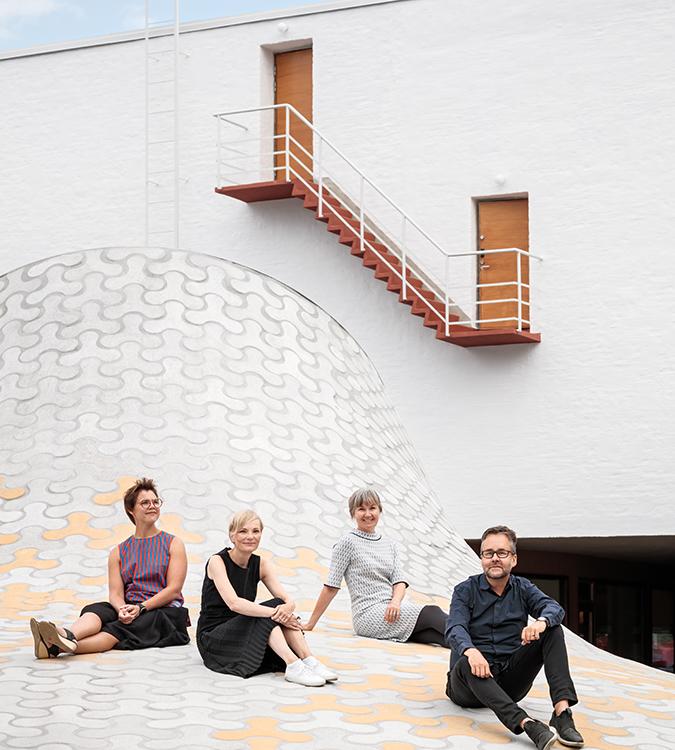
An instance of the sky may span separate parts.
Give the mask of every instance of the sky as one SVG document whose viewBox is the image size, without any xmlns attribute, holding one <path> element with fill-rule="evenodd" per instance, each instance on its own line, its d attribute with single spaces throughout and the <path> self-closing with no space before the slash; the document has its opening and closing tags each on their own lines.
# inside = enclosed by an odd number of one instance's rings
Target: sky
<svg viewBox="0 0 675 750">
<path fill-rule="evenodd" d="M 0 0 L 0 50 L 12 50 L 144 28 L 145 0 Z M 195 21 L 228 16 L 233 16 L 262 11 L 321 4 L 326 0 L 180 0 L 180 16 L 183 21 Z M 162 21 L 173 18 L 174 0 L 149 0 L 149 9 L 151 20 Z"/>
</svg>

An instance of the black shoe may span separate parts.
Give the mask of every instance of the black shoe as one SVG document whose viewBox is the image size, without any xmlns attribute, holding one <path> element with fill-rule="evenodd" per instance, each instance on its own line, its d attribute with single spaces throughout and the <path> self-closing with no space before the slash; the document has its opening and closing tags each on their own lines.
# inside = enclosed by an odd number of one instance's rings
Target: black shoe
<svg viewBox="0 0 675 750">
<path fill-rule="evenodd" d="M 576 728 L 574 722 L 572 712 L 568 707 L 557 717 L 554 711 L 548 726 L 552 728 L 558 733 L 559 742 L 564 745 L 570 747 L 579 748 L 583 746 L 584 742 L 583 738 Z"/>
<path fill-rule="evenodd" d="M 530 720 L 523 725 L 523 729 L 535 745 L 538 750 L 549 750 L 553 745 L 557 738 L 557 734 L 555 730 L 550 728 L 542 722 L 537 720 Z"/>
</svg>

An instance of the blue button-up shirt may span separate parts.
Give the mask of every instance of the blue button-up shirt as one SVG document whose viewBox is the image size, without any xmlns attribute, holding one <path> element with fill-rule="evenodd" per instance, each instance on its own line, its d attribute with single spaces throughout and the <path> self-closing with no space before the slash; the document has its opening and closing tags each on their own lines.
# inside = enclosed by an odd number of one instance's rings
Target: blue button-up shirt
<svg viewBox="0 0 675 750">
<path fill-rule="evenodd" d="M 545 594 L 527 579 L 511 575 L 503 593 L 500 597 L 492 590 L 484 574 L 472 576 L 455 587 L 446 624 L 445 637 L 452 650 L 450 669 L 468 648 L 477 648 L 491 665 L 497 662 L 504 662 L 509 655 L 521 646 L 521 633 L 528 620 L 528 615 L 536 618 L 545 617 L 548 628 L 561 624 L 565 614 L 559 603 Z"/>
</svg>

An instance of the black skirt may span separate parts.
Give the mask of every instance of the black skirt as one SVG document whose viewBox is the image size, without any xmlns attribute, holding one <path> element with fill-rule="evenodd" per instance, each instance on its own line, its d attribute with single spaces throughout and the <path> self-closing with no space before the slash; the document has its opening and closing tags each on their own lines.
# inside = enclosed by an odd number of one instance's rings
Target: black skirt
<svg viewBox="0 0 675 750">
<path fill-rule="evenodd" d="M 284 671 L 287 665 L 267 644 L 271 630 L 279 624 L 270 618 L 237 615 L 205 631 L 197 631 L 197 646 L 206 666 L 213 671 L 247 678 L 261 673 Z M 283 604 L 283 600 L 276 598 L 260 603 L 262 606 L 273 607 Z"/>
<path fill-rule="evenodd" d="M 186 645 L 190 640 L 187 630 L 189 623 L 189 613 L 186 607 L 165 607 L 147 610 L 129 624 L 124 624 L 119 621 L 117 612 L 109 602 L 98 602 L 84 607 L 80 614 L 91 613 L 96 614 L 102 621 L 101 631 L 110 634 L 119 641 L 113 648 L 123 650 L 134 650 L 155 647 Z"/>
</svg>

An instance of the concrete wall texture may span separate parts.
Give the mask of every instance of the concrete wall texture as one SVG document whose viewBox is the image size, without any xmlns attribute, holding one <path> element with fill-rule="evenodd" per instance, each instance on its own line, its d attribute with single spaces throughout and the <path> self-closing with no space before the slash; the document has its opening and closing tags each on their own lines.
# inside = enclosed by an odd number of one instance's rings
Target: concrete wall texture
<svg viewBox="0 0 675 750">
<path fill-rule="evenodd" d="M 508 522 L 524 537 L 674 533 L 672 445 L 675 438 L 674 349 L 668 342 L 674 312 L 671 240 L 675 125 L 673 27 L 675 10 L 670 2 L 518 3 L 406 0 L 387 4 L 289 17 L 285 35 L 273 19 L 184 34 L 181 64 L 181 248 L 209 253 L 259 269 L 306 295 L 344 325 L 372 359 L 438 497 L 461 535 L 475 536 L 493 522 Z M 544 335 L 540 346 L 464 350 L 439 342 L 294 201 L 248 206 L 215 194 L 215 111 L 271 103 L 270 47 L 294 39 L 312 39 L 314 54 L 314 120 L 318 128 L 451 252 L 475 248 L 474 196 L 529 193 L 531 251 L 544 257 L 533 292 L 535 329 Z M 144 243 L 144 44 L 134 41 L 0 61 L 2 168 L 0 172 L 0 272 L 73 249 Z"/>
</svg>

